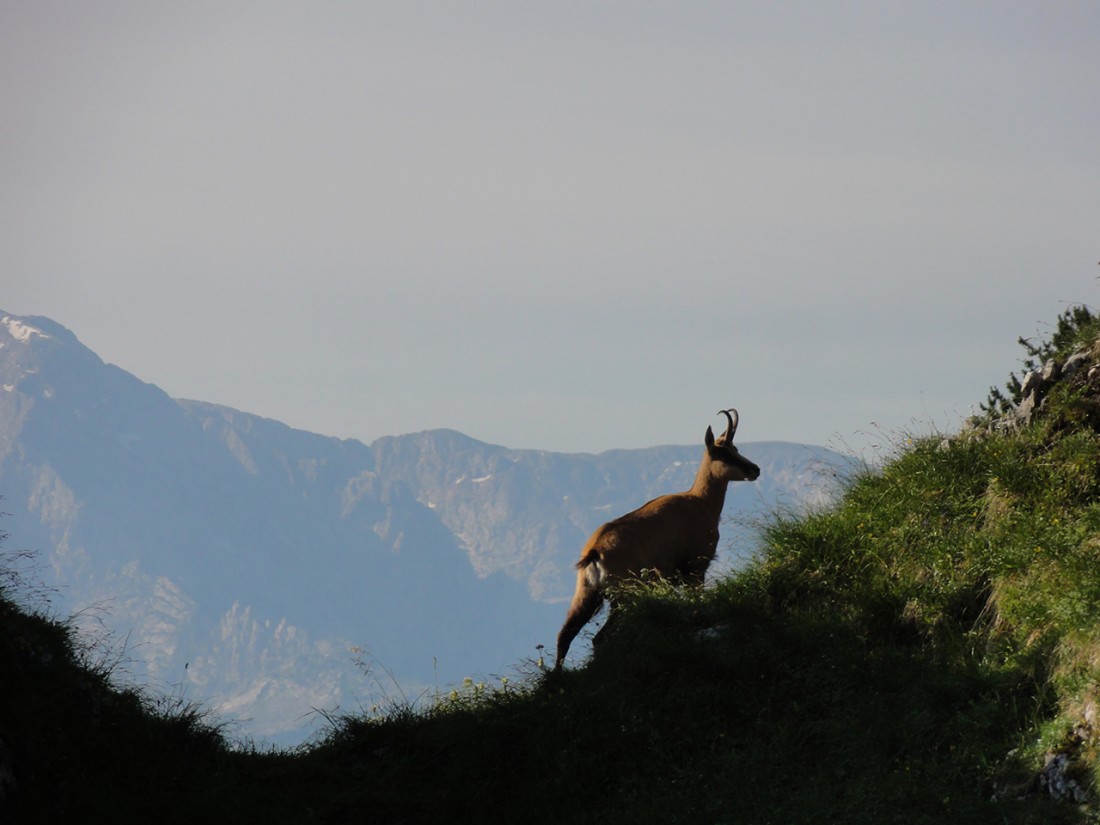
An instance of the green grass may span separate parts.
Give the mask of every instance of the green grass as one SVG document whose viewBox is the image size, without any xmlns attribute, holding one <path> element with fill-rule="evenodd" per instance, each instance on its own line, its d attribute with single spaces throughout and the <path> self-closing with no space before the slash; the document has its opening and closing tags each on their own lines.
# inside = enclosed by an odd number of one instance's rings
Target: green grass
<svg viewBox="0 0 1100 825">
<path fill-rule="evenodd" d="M 805 514 L 778 514 L 766 528 L 758 562 L 702 591 L 683 591 L 659 583 L 636 588 L 624 597 L 622 619 L 586 666 L 554 676 L 526 662 L 527 676 L 508 684 L 464 686 L 419 709 L 398 701 L 379 713 L 332 718 L 324 741 L 290 753 L 264 753 L 229 745 L 193 706 L 155 701 L 111 687 L 106 675 L 78 667 L 64 627 L 4 605 L 0 611 L 0 673 L 16 673 L 1 690 L 0 738 L 26 743 L 25 772 L 13 810 L 28 822 L 80 810 L 85 821 L 186 821 L 198 816 L 261 822 L 797 823 L 1100 823 L 1096 786 L 1100 764 L 1100 449 L 1100 392 L 1083 371 L 1053 389 L 1041 414 L 1024 430 L 993 426 L 991 420 L 952 438 L 902 439 L 884 466 L 855 476 L 835 506 Z M 1061 755 L 1082 799 L 1054 802 L 1039 782 L 1047 759 Z M 1100 334 L 1092 315 L 1078 315 L 1048 355 L 1061 357 Z"/>
</svg>

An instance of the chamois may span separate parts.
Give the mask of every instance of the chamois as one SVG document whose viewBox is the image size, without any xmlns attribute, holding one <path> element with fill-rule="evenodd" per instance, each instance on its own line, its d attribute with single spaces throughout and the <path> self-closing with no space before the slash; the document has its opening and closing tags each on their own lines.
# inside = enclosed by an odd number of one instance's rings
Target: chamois
<svg viewBox="0 0 1100 825">
<path fill-rule="evenodd" d="M 666 495 L 653 500 L 634 511 L 599 527 L 588 540 L 577 563 L 577 585 L 566 619 L 557 637 L 556 671 L 560 669 L 572 641 L 603 603 L 607 586 L 617 581 L 639 577 L 644 569 L 691 584 L 702 584 L 708 567 L 715 555 L 719 536 L 718 527 L 728 483 L 732 481 L 755 480 L 761 475 L 758 466 L 739 454 L 733 442 L 739 418 L 736 408 L 718 412 L 729 420 L 725 434 L 716 439 L 709 425 L 705 434 L 705 451 L 691 490 L 682 493 Z"/>
</svg>

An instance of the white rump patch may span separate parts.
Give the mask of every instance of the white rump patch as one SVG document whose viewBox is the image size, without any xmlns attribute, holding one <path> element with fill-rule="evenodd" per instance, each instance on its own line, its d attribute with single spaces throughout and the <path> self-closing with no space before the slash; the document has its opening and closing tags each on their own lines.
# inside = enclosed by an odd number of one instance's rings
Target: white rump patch
<svg viewBox="0 0 1100 825">
<path fill-rule="evenodd" d="M 590 588 L 597 590 L 601 589 L 607 578 L 607 573 L 600 561 L 596 561 L 585 568 L 585 578 L 587 583 Z"/>
</svg>

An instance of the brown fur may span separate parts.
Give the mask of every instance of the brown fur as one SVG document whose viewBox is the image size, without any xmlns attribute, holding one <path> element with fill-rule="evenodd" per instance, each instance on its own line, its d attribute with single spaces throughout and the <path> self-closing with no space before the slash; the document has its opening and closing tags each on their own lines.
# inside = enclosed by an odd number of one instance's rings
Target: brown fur
<svg viewBox="0 0 1100 825">
<path fill-rule="evenodd" d="M 566 619 L 557 639 L 556 669 L 560 669 L 571 642 L 602 605 L 608 584 L 640 576 L 644 570 L 691 584 L 702 584 L 706 571 L 716 552 L 719 535 L 718 527 L 728 483 L 732 481 L 755 480 L 760 472 L 756 465 L 741 456 L 732 443 L 737 421 L 735 409 L 726 413 L 730 423 L 724 435 L 715 441 L 711 427 L 706 430 L 704 455 L 691 490 L 681 493 L 662 496 L 619 518 L 604 524 L 594 532 L 583 549 L 577 565 L 577 585 Z"/>
</svg>

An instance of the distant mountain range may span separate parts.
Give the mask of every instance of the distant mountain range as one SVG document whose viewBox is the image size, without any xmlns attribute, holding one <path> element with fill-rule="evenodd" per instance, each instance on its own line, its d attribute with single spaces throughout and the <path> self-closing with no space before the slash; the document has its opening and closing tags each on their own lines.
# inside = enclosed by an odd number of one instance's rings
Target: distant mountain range
<svg viewBox="0 0 1100 825">
<path fill-rule="evenodd" d="M 479 680 L 507 674 L 541 644 L 551 646 L 573 584 L 572 564 L 594 527 L 660 494 L 689 487 L 701 455 L 702 445 L 611 451 L 597 455 L 506 449 L 444 429 L 379 439 L 372 444 L 321 436 L 222 406 L 178 399 L 102 360 L 52 319 L 0 314 L 0 493 L 8 541 L 0 551 L 37 551 L 44 585 L 57 591 L 52 609 L 108 631 L 133 680 L 210 704 L 247 735 L 284 744 L 300 741 L 318 721 L 314 710 L 358 709 L 384 694 L 415 698 L 472 677 Z M 771 442 L 740 445 L 763 470 L 759 482 L 730 486 L 718 567 L 732 565 L 752 550 L 755 522 L 780 508 L 823 500 L 853 465 L 852 459 L 820 447 Z"/>
</svg>

